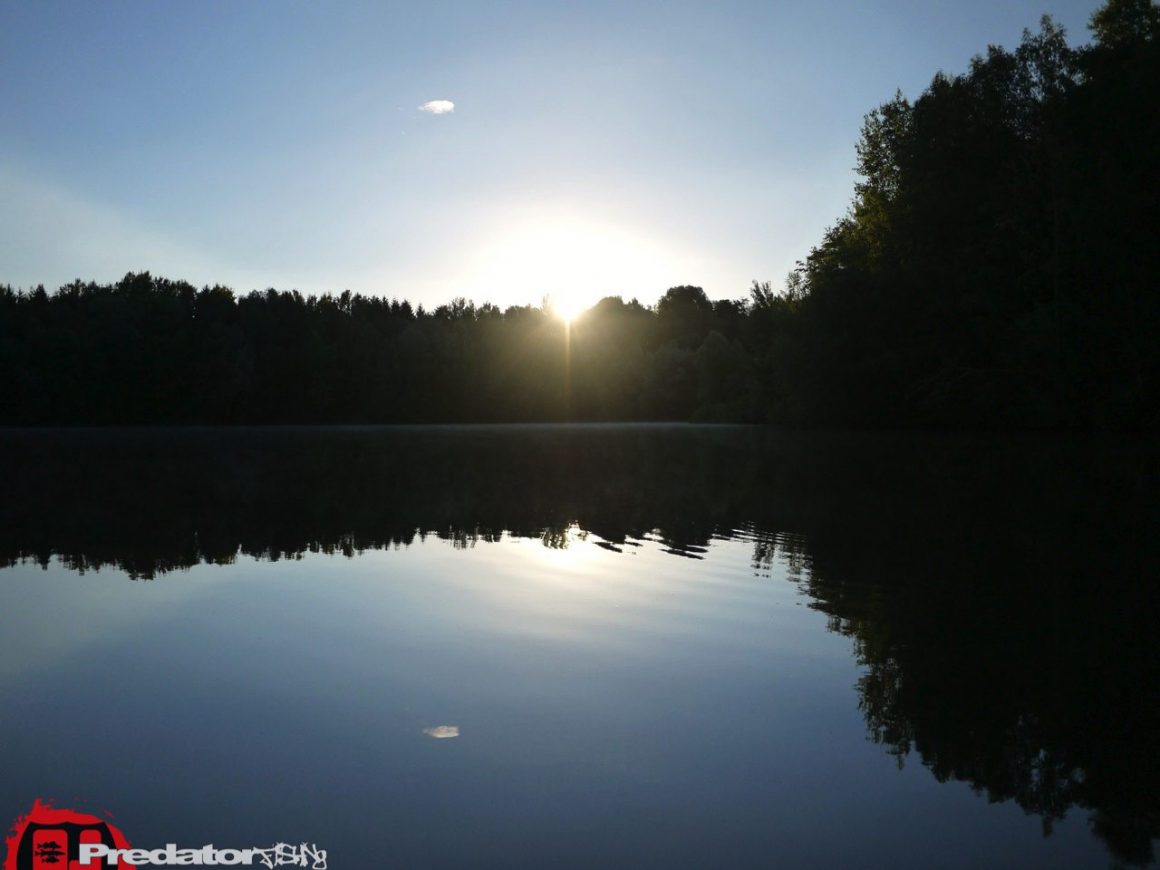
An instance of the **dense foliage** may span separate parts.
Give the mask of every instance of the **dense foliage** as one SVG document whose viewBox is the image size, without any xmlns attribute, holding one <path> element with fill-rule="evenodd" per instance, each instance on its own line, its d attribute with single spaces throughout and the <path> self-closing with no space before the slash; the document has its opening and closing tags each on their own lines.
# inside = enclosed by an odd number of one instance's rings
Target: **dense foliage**
<svg viewBox="0 0 1160 870">
<path fill-rule="evenodd" d="M 791 275 L 782 293 L 755 282 L 747 301 L 711 301 L 698 287 L 672 287 L 654 308 L 607 297 L 569 328 L 543 308 L 479 306 L 461 299 L 428 312 L 394 300 L 347 294 L 316 297 L 272 290 L 236 297 L 232 291 L 130 274 L 114 285 L 75 282 L 52 294 L 0 288 L 0 420 L 13 423 L 209 423 L 626 420 L 727 420 L 875 426 L 1110 429 L 1153 429 L 1158 421 L 1160 302 L 1155 282 L 1160 260 L 1160 9 L 1150 0 L 1111 0 L 1092 17 L 1093 44 L 1076 50 L 1049 18 L 1013 52 L 992 46 L 961 76 L 938 75 L 915 102 L 900 95 L 868 114 L 857 149 L 860 180 L 852 207 Z"/>
<path fill-rule="evenodd" d="M 797 279 L 805 299 L 781 342 L 795 343 L 786 392 L 800 418 L 827 422 L 1045 428 L 1152 428 L 1157 421 L 1160 242 L 1160 8 L 1148 0 L 1111 0 L 1092 17 L 1093 45 L 1076 50 L 1049 18 L 1012 53 L 993 46 L 961 76 L 938 75 L 914 103 L 899 95 L 867 116 L 858 150 L 860 181 L 852 209 L 808 256 Z"/>
<path fill-rule="evenodd" d="M 154 278 L 147 274 L 129 275 L 115 285 L 71 284 L 56 293 L 0 294 L 0 368 L 9 373 L 2 413 L 11 421 L 51 423 L 201 423 L 534 421 L 656 419 L 687 419 L 697 414 L 746 419 L 757 414 L 748 358 L 738 340 L 747 325 L 740 303 L 710 303 L 699 288 L 673 288 L 655 309 L 606 298 L 570 328 L 544 308 L 480 306 L 460 299 L 429 312 L 398 301 L 355 295 L 305 297 L 296 292 L 255 292 L 239 298 L 222 286 L 198 290 L 187 283 Z"/>
</svg>

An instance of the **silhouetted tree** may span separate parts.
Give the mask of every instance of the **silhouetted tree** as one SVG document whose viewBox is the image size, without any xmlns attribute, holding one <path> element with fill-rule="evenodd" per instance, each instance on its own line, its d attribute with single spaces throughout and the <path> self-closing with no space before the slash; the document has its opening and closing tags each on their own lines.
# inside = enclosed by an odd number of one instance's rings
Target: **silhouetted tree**
<svg viewBox="0 0 1160 870">
<path fill-rule="evenodd" d="M 1160 246 L 1160 152 L 1153 146 L 1160 134 L 1160 9 L 1146 0 L 1113 0 L 1093 15 L 1094 45 L 1074 50 L 1049 17 L 1012 52 L 992 46 L 961 76 L 938 75 L 913 103 L 899 94 L 867 115 L 856 151 L 860 176 L 852 207 L 807 257 L 794 295 L 800 300 L 791 337 L 768 314 L 774 307 L 767 285 L 754 292 L 754 308 L 766 322 L 766 347 L 786 346 L 775 366 L 796 372 L 791 379 L 764 378 L 776 418 L 849 424 L 1046 428 L 1153 428 L 1157 425 L 1159 359 L 1152 339 L 1160 325 L 1160 297 L 1154 292 Z"/>
</svg>

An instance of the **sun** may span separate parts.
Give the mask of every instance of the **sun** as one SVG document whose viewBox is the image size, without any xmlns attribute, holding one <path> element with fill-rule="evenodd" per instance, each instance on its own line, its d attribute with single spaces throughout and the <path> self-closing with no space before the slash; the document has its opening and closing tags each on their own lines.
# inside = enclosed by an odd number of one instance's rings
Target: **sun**
<svg viewBox="0 0 1160 870">
<path fill-rule="evenodd" d="M 636 295 L 663 284 L 665 277 L 657 267 L 674 259 L 646 236 L 626 226 L 577 215 L 543 213 L 522 215 L 500 222 L 500 227 L 479 243 L 465 265 L 464 282 L 480 289 L 481 295 L 517 301 L 522 299 L 534 303 L 547 298 L 549 311 L 568 324 L 607 295 Z"/>
<path fill-rule="evenodd" d="M 549 301 L 550 308 L 555 315 L 566 324 L 570 325 L 586 310 L 594 304 L 593 300 L 586 299 L 578 294 L 565 293 L 558 296 L 553 295 Z"/>
</svg>

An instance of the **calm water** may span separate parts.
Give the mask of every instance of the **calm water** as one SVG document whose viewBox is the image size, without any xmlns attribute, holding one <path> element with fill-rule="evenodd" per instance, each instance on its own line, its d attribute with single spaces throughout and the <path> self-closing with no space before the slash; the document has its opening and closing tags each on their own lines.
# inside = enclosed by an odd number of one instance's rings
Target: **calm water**
<svg viewBox="0 0 1160 870">
<path fill-rule="evenodd" d="M 110 811 L 135 846 L 244 847 L 305 841 L 327 849 L 332 870 L 390 867 L 1092 867 L 1151 862 L 1160 834 L 1160 676 L 1155 453 L 1059 440 L 816 435 L 730 427 L 532 427 L 450 429 L 0 433 L 0 748 L 0 814 L 13 819 L 38 797 L 92 812 Z"/>
</svg>

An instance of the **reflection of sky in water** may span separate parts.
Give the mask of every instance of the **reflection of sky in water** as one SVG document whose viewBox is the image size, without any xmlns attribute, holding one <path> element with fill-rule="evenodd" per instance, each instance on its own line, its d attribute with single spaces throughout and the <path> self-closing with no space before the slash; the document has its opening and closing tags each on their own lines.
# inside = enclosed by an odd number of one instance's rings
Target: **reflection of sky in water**
<svg viewBox="0 0 1160 870">
<path fill-rule="evenodd" d="M 330 850 L 333 867 L 368 867 L 382 853 L 403 866 L 643 864 L 673 866 L 987 865 L 998 857 L 1022 865 L 1106 865 L 1106 855 L 1076 813 L 1045 841 L 1038 822 L 1013 805 L 991 806 L 962 784 L 941 785 L 915 762 L 899 773 L 892 758 L 868 741 L 854 686 L 859 676 L 848 639 L 830 632 L 777 562 L 767 576 L 753 570 L 753 540 L 713 540 L 701 561 L 675 558 L 653 539 L 611 553 L 595 536 L 572 535 L 565 550 L 525 538 L 458 549 L 437 541 L 349 558 L 315 555 L 274 563 L 243 558 L 230 567 L 202 566 L 138 584 L 111 570 L 83 575 L 28 565 L 0 571 L 0 679 L 4 694 L 0 736 L 7 758 L 0 798 L 12 815 L 37 795 L 110 807 L 134 842 L 247 843 L 303 838 Z M 471 740 L 433 741 L 463 729 Z"/>
</svg>

